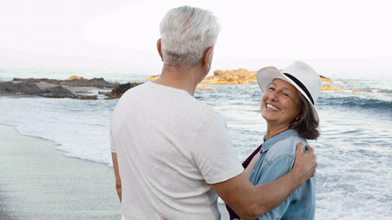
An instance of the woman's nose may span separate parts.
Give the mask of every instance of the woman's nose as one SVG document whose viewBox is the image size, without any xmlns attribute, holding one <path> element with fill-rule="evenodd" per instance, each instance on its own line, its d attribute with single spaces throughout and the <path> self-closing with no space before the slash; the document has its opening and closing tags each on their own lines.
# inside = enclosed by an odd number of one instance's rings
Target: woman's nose
<svg viewBox="0 0 392 220">
<path fill-rule="evenodd" d="M 271 92 L 270 91 L 268 98 L 273 101 L 278 101 L 278 97 L 275 91 Z"/>
</svg>

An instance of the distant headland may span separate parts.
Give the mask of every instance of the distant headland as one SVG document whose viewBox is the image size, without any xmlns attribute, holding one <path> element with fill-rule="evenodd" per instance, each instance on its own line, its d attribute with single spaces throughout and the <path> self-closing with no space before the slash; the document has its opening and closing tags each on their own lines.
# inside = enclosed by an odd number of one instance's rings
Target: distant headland
<svg viewBox="0 0 392 220">
<path fill-rule="evenodd" d="M 93 95 L 88 91 L 99 90 L 99 94 L 104 95 L 108 99 L 113 99 L 120 98 L 122 94 L 129 89 L 141 84 L 140 82 L 124 83 L 126 84 L 113 83 L 106 81 L 102 78 L 85 79 L 85 78 L 78 76 L 72 76 L 65 80 L 59 80 L 43 78 L 36 79 L 34 78 L 23 79 L 19 78 L 14 78 L 12 81 L 0 82 L 0 95 L 33 95 L 51 98 L 62 98 L 85 99 L 98 99 L 97 95 Z M 206 77 L 197 88 L 199 90 L 209 90 L 216 89 L 204 85 L 213 84 L 217 85 L 228 84 L 255 84 L 257 71 L 250 71 L 246 69 L 239 69 L 237 70 L 218 70 L 214 71 L 214 75 Z M 346 90 L 329 85 L 334 82 L 333 80 L 324 76 L 320 75 L 320 77 L 323 83 L 323 91 L 341 91 L 360 92 L 360 90 Z M 158 75 L 145 79 L 148 81 L 153 80 L 159 77 Z"/>
<path fill-rule="evenodd" d="M 214 71 L 213 76 L 206 77 L 200 84 L 253 84 L 257 83 L 256 76 L 257 72 L 255 71 L 250 71 L 246 69 L 240 68 L 242 69 L 234 70 L 218 70 Z M 345 90 L 331 86 L 332 85 L 323 85 L 323 91 L 345 91 Z M 329 83 L 333 83 L 333 80 L 322 75 L 320 75 L 322 82 Z M 212 88 L 201 86 L 199 86 L 198 89 L 204 90 L 209 89 L 214 89 Z M 151 77 L 145 80 L 154 80 L 160 76 L 158 75 Z M 360 91 L 358 90 L 351 90 L 354 91 Z"/>
<path fill-rule="evenodd" d="M 43 78 L 36 79 L 32 78 L 25 79 L 15 78 L 12 81 L 0 82 L 0 95 L 32 95 L 50 98 L 57 98 L 88 99 L 98 99 L 97 95 L 91 95 L 88 91 L 95 90 L 111 90 L 111 92 L 103 92 L 107 99 L 118 98 L 127 90 L 139 84 L 138 82 L 123 84 L 107 82 L 102 78 L 85 79 L 85 78 L 77 76 L 72 76 L 65 80 L 59 80 Z"/>
</svg>

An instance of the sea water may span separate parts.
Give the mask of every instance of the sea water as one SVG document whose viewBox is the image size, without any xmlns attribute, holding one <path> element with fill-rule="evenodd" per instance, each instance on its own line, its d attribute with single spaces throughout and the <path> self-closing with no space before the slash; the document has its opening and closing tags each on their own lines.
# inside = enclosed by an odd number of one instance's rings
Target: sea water
<svg viewBox="0 0 392 220">
<path fill-rule="evenodd" d="M 392 79 L 368 79 L 348 78 L 340 79 L 336 76 L 334 86 L 348 90 L 341 92 L 331 91 L 323 92 L 317 103 L 321 124 L 321 135 L 319 139 L 309 143 L 315 148 L 319 164 L 316 175 L 317 181 L 317 204 L 316 219 L 386 219 L 392 217 Z M 103 95 L 99 95 L 97 90 L 91 92 L 98 95 L 98 100 L 54 99 L 31 96 L 0 96 L 0 123 L 14 126 L 23 134 L 39 137 L 55 141 L 58 149 L 64 155 L 111 165 L 109 137 L 109 126 L 111 114 L 118 100 L 105 100 Z M 198 90 L 194 97 L 207 103 L 226 118 L 228 130 L 239 158 L 243 160 L 261 143 L 266 130 L 266 124 L 259 112 L 262 93 L 256 84 L 250 85 L 203 85 L 214 88 L 214 90 Z M 29 78 L 49 78 L 66 79 L 72 73 L 41 72 L 27 74 L 23 71 L 10 73 L 0 71 L 0 80 L 9 80 L 14 77 Z M 114 82 L 143 81 L 146 75 L 117 74 L 107 74 L 106 80 Z M 86 73 L 84 78 L 101 77 L 98 73 Z M 356 89 L 361 91 L 352 93 L 351 89 Z"/>
</svg>

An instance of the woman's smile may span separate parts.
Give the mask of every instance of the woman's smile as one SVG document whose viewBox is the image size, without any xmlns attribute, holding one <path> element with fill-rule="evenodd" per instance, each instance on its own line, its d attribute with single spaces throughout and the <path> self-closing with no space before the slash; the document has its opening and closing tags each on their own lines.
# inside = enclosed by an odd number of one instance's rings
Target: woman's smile
<svg viewBox="0 0 392 220">
<path fill-rule="evenodd" d="M 280 109 L 275 106 L 271 104 L 266 104 L 266 108 L 269 109 L 273 110 L 274 111 L 280 111 L 278 110 Z"/>
</svg>

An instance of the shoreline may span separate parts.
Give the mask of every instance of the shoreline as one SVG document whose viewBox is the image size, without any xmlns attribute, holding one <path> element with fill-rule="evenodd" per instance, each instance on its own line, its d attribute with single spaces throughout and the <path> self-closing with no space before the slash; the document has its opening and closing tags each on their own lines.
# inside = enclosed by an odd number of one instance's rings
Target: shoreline
<svg viewBox="0 0 392 220">
<path fill-rule="evenodd" d="M 0 169 L 0 220 L 61 219 L 121 219 L 121 207 L 115 188 L 113 168 L 101 163 L 66 156 L 56 149 L 56 142 L 39 137 L 20 134 L 15 127 L 7 124 L 0 124 L 0 158 L 2 165 Z M 221 213 L 221 219 L 229 219 L 224 204 L 219 202 L 218 206 Z"/>
<path fill-rule="evenodd" d="M 99 163 L 64 156 L 57 150 L 54 142 L 37 137 L 26 136 L 21 134 L 12 126 L 0 124 L 0 148 L 2 152 L 0 159 L 2 165 L 0 175 L 0 216 L 1 220 L 23 219 L 121 219 L 120 203 L 115 190 L 113 168 Z"/>
</svg>

